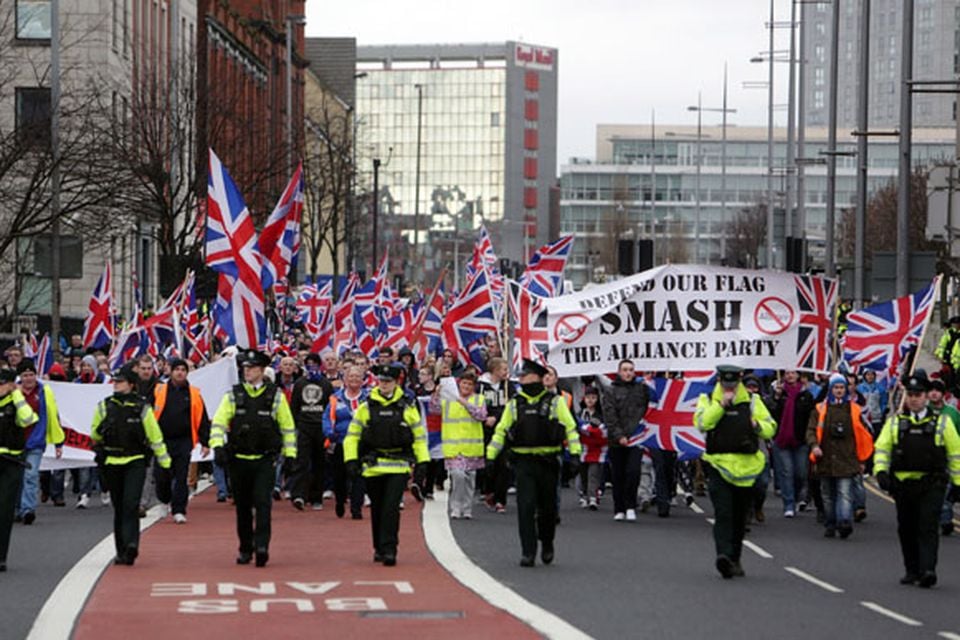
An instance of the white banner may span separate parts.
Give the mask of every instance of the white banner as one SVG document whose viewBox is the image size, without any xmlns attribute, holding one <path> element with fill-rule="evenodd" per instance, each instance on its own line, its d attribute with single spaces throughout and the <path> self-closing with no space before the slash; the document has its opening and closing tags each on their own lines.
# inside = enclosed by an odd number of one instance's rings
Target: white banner
<svg viewBox="0 0 960 640">
<path fill-rule="evenodd" d="M 62 382 L 48 382 L 54 393 L 62 426 L 66 435 L 61 458 L 56 460 L 54 446 L 48 445 L 41 464 L 42 470 L 84 467 L 94 465 L 89 434 L 97 402 L 113 394 L 113 384 L 78 384 Z M 234 357 L 228 357 L 192 372 L 187 376 L 190 383 L 199 388 L 210 419 L 216 411 L 223 397 L 239 380 Z M 193 452 L 192 460 L 201 460 L 199 445 Z"/>
<path fill-rule="evenodd" d="M 542 300 L 547 312 L 549 361 L 562 377 L 616 372 L 619 360 L 631 359 L 639 370 L 678 371 L 707 370 L 724 363 L 751 368 L 786 368 L 828 372 L 830 366 L 834 313 L 837 291 L 836 282 L 825 278 L 772 271 L 688 265 L 667 265 L 573 294 Z"/>
</svg>

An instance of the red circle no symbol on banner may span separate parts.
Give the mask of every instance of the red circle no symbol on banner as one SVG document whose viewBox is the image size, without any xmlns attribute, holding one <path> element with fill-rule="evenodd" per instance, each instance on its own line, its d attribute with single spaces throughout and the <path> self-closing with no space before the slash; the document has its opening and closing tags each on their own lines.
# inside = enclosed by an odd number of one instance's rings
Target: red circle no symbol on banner
<svg viewBox="0 0 960 640">
<path fill-rule="evenodd" d="M 587 329 L 590 323 L 590 319 L 586 314 L 574 313 L 565 315 L 558 319 L 554 326 L 553 333 L 555 341 L 570 344 L 574 343 L 580 339 Z"/>
<path fill-rule="evenodd" d="M 792 325 L 794 318 L 794 310 L 786 301 L 777 297 L 767 297 L 759 302 L 754 312 L 754 320 L 756 328 L 763 334 L 774 336 L 784 332 Z"/>
</svg>

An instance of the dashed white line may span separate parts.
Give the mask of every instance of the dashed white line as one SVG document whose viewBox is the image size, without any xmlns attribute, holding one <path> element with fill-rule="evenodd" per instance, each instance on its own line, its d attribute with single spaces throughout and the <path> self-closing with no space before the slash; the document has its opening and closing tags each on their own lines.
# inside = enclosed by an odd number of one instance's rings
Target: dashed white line
<svg viewBox="0 0 960 640">
<path fill-rule="evenodd" d="M 766 559 L 772 559 L 773 555 L 754 543 L 748 540 L 743 540 L 743 545 L 748 548 L 759 556 Z"/>
<path fill-rule="evenodd" d="M 704 511 L 696 502 L 692 502 L 689 507 L 694 513 L 698 514 L 702 514 L 705 512 Z"/>
<path fill-rule="evenodd" d="M 876 603 L 869 601 L 861 601 L 861 605 L 868 609 L 909 626 L 919 627 L 924 625 L 923 623 L 917 620 L 908 617 L 904 615 L 888 609 Z"/>
<path fill-rule="evenodd" d="M 960 634 L 952 632 L 946 631 L 941 631 L 937 635 L 948 640 L 960 640 Z"/>
<path fill-rule="evenodd" d="M 713 518 L 706 518 L 706 520 L 709 524 L 714 525 L 715 523 L 715 519 Z"/>
<path fill-rule="evenodd" d="M 812 584 L 832 593 L 844 593 L 843 589 L 835 586 L 797 568 L 793 567 L 784 567 L 786 571 Z"/>
</svg>

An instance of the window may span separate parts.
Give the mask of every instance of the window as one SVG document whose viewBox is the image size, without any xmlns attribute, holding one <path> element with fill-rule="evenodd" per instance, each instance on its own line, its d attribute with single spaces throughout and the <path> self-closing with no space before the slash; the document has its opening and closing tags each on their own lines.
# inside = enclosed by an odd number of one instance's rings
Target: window
<svg viewBox="0 0 960 640">
<path fill-rule="evenodd" d="M 491 112 L 490 117 L 490 127 L 500 127 L 500 112 Z"/>
<path fill-rule="evenodd" d="M 49 88 L 16 88 L 16 130 L 21 143 L 28 146 L 46 146 L 49 142 L 51 121 L 51 98 Z"/>
<path fill-rule="evenodd" d="M 17 31 L 16 38 L 30 40 L 42 40 L 51 38 L 51 0 L 15 0 Z"/>
</svg>

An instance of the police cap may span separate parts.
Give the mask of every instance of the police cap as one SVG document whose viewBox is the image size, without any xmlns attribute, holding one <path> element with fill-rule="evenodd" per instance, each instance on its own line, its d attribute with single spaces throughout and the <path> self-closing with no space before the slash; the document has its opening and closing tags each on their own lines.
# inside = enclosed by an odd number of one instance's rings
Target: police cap
<svg viewBox="0 0 960 640">
<path fill-rule="evenodd" d="M 960 315 L 956 315 L 949 318 L 948 323 L 952 325 L 955 324 L 960 324 Z"/>
<path fill-rule="evenodd" d="M 912 375 L 907 378 L 904 383 L 904 387 L 906 391 L 921 392 L 926 392 L 930 389 L 930 384 L 925 372 L 923 371 L 915 371 Z"/>
<path fill-rule="evenodd" d="M 521 376 L 530 374 L 534 374 L 541 377 L 545 376 L 548 372 L 547 368 L 533 360 L 527 359 L 523 359 L 520 374 Z"/>
<path fill-rule="evenodd" d="M 134 385 L 138 384 L 139 377 L 135 367 L 135 363 L 130 362 L 124 365 L 112 375 L 114 381 L 124 381 Z"/>
<path fill-rule="evenodd" d="M 25 372 L 32 372 L 35 374 L 37 373 L 37 369 L 33 359 L 29 358 L 24 358 L 18 365 L 16 370 L 17 374 L 21 374 Z"/>
<path fill-rule="evenodd" d="M 398 380 L 402 374 L 403 368 L 396 364 L 385 364 L 383 365 L 378 365 L 371 368 L 372 372 L 381 380 Z"/>
<path fill-rule="evenodd" d="M 240 363 L 244 366 L 261 367 L 267 367 L 270 363 L 270 359 L 268 355 L 256 350 L 251 350 L 244 352 Z"/>
<path fill-rule="evenodd" d="M 722 387 L 730 388 L 734 388 L 740 383 L 743 373 L 743 368 L 733 365 L 720 365 L 717 367 L 718 379 Z"/>
</svg>

